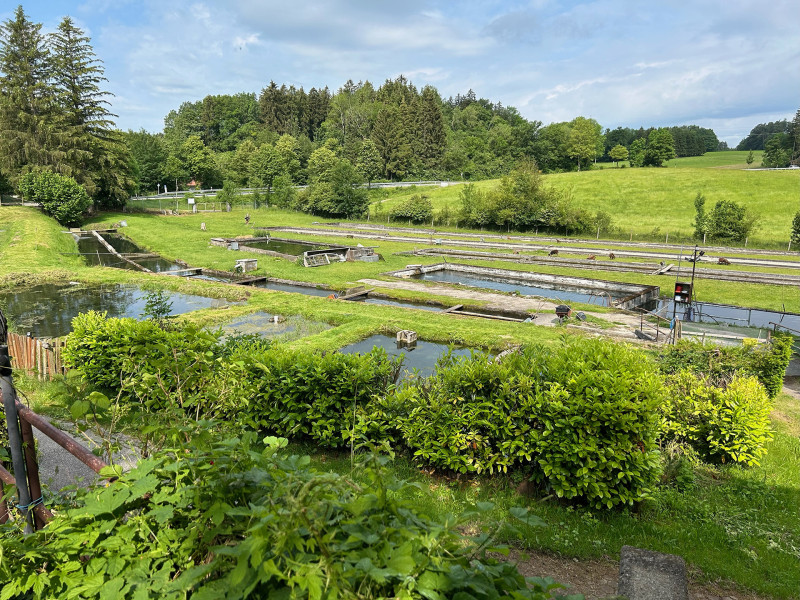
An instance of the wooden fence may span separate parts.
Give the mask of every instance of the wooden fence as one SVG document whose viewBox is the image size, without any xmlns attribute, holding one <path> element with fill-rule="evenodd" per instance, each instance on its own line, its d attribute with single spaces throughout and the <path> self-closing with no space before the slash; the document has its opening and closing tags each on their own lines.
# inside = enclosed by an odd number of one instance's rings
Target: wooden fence
<svg viewBox="0 0 800 600">
<path fill-rule="evenodd" d="M 29 374 L 36 374 L 40 380 L 52 379 L 55 375 L 61 375 L 65 373 L 65 369 L 63 365 L 62 353 L 65 342 L 62 338 L 40 339 L 9 333 L 8 338 L 8 347 L 12 360 L 12 366 L 15 370 L 24 371 Z"/>
</svg>

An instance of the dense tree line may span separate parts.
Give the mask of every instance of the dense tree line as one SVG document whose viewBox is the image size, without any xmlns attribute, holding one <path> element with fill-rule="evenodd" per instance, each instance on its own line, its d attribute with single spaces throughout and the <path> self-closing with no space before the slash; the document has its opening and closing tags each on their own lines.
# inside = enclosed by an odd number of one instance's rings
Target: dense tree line
<svg viewBox="0 0 800 600">
<path fill-rule="evenodd" d="M 727 149 L 727 144 L 719 141 L 713 130 L 693 125 L 666 128 L 672 137 L 675 156 L 679 157 L 700 156 L 707 152 Z M 630 149 L 631 145 L 638 139 L 647 140 L 655 128 L 642 128 L 636 129 L 619 127 L 613 130 L 606 130 L 605 135 L 603 156 L 601 160 L 607 161 L 614 160 L 609 153 L 615 146 L 620 145 Z"/>
<path fill-rule="evenodd" d="M 619 145 L 635 159 L 632 166 L 661 166 L 673 156 L 694 156 L 721 147 L 714 131 L 693 125 L 663 129 L 650 128 L 605 130 L 596 120 L 579 116 L 569 122 L 548 124 L 524 119 L 516 109 L 478 97 L 472 90 L 443 100 L 432 85 L 419 89 L 403 75 L 376 88 L 370 81 L 348 81 L 333 94 L 327 87 L 306 90 L 271 82 L 258 94 L 209 96 L 198 102 L 186 102 L 166 116 L 163 135 L 129 131 L 128 142 L 135 161 L 141 191 L 154 190 L 159 183 L 169 183 L 170 189 L 190 179 L 218 188 L 225 181 L 271 187 L 274 181 L 291 184 L 310 184 L 313 179 L 309 162 L 313 153 L 324 147 L 338 159 L 348 161 L 362 181 L 416 179 L 482 179 L 504 175 L 520 164 L 534 161 L 543 172 L 585 170 L 598 160 L 627 160 L 617 151 L 614 159 L 610 151 Z"/>
<path fill-rule="evenodd" d="M 19 5 L 13 17 L 0 25 L 0 171 L 5 182 L 17 190 L 21 179 L 26 173 L 48 171 L 74 180 L 86 190 L 97 207 L 114 207 L 123 205 L 133 187 L 128 149 L 114 126 L 113 115 L 109 110 L 108 93 L 100 88 L 106 80 L 101 62 L 95 57 L 89 38 L 66 16 L 54 32 L 46 35 L 41 32 L 42 25 L 31 21 Z"/>
</svg>

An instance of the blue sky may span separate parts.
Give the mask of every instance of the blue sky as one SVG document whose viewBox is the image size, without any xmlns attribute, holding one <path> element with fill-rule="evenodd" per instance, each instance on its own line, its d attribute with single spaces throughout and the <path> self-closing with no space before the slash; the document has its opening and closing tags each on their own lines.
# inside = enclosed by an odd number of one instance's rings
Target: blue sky
<svg viewBox="0 0 800 600">
<path fill-rule="evenodd" d="M 104 62 L 118 127 L 161 131 L 165 114 L 185 101 L 195 101 L 209 94 L 258 92 L 272 80 L 297 86 L 339 88 L 347 79 L 372 81 L 376 86 L 403 73 L 419 87 L 432 83 L 444 97 L 473 89 L 477 95 L 515 107 L 527 118 L 547 123 L 570 120 L 579 115 L 595 118 L 604 128 L 696 124 L 714 129 L 732 147 L 758 123 L 792 117 L 800 105 L 800 14 L 797 0 L 771 0 L 765 3 L 735 0 L 688 0 L 672 1 L 608 0 L 592 2 L 537 0 L 525 2 L 493 1 L 440 2 L 421 0 L 329 0 L 325 1 L 227 0 L 184 1 L 180 0 L 41 0 L 22 4 L 29 17 L 51 32 L 66 13 L 91 36 L 96 53 Z M 15 3 L 0 8 L 0 20 L 11 18 Z"/>
</svg>

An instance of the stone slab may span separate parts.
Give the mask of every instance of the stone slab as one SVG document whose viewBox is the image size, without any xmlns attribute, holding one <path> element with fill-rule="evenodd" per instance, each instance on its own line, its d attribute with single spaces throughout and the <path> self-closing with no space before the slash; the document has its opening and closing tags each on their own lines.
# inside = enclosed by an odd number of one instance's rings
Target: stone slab
<svg viewBox="0 0 800 600">
<path fill-rule="evenodd" d="M 650 551 L 630 546 L 623 546 L 621 550 L 620 573 L 618 588 L 618 594 L 632 600 L 688 600 L 688 582 L 685 561 L 679 556 Z"/>
</svg>

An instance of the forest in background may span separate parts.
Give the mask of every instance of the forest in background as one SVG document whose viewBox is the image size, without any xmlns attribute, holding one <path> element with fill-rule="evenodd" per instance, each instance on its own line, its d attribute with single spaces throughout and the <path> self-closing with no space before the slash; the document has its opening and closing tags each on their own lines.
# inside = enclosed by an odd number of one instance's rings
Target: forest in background
<svg viewBox="0 0 800 600">
<path fill-rule="evenodd" d="M 304 89 L 270 82 L 257 94 L 210 95 L 195 102 L 185 102 L 166 116 L 163 132 L 117 131 L 102 62 L 94 53 L 89 37 L 67 16 L 55 32 L 43 35 L 41 24 L 30 21 L 20 5 L 12 18 L 0 25 L 0 193 L 22 192 L 21 182 L 27 173 L 51 172 L 59 177 L 36 176 L 33 201 L 61 201 L 73 180 L 83 187 L 95 208 L 121 208 L 129 195 L 188 188 L 190 181 L 207 188 L 266 187 L 278 203 L 321 214 L 356 214 L 365 199 L 351 188 L 381 180 L 478 180 L 500 177 L 533 164 L 543 173 L 587 170 L 597 161 L 632 167 L 663 166 L 673 157 L 687 157 L 727 148 L 711 129 L 690 125 L 661 128 L 604 128 L 595 119 L 579 116 L 570 121 L 548 124 L 524 118 L 516 108 L 478 96 L 472 90 L 444 99 L 432 85 L 420 89 L 402 75 L 375 87 L 372 83 L 348 81 L 334 93 L 326 87 Z M 743 149 L 764 150 L 764 166 L 782 167 L 799 160 L 800 110 L 793 120 L 758 125 L 740 145 Z M 308 184 L 311 190 L 298 199 L 292 198 L 294 186 Z M 57 187 L 57 199 L 38 197 Z"/>
</svg>

